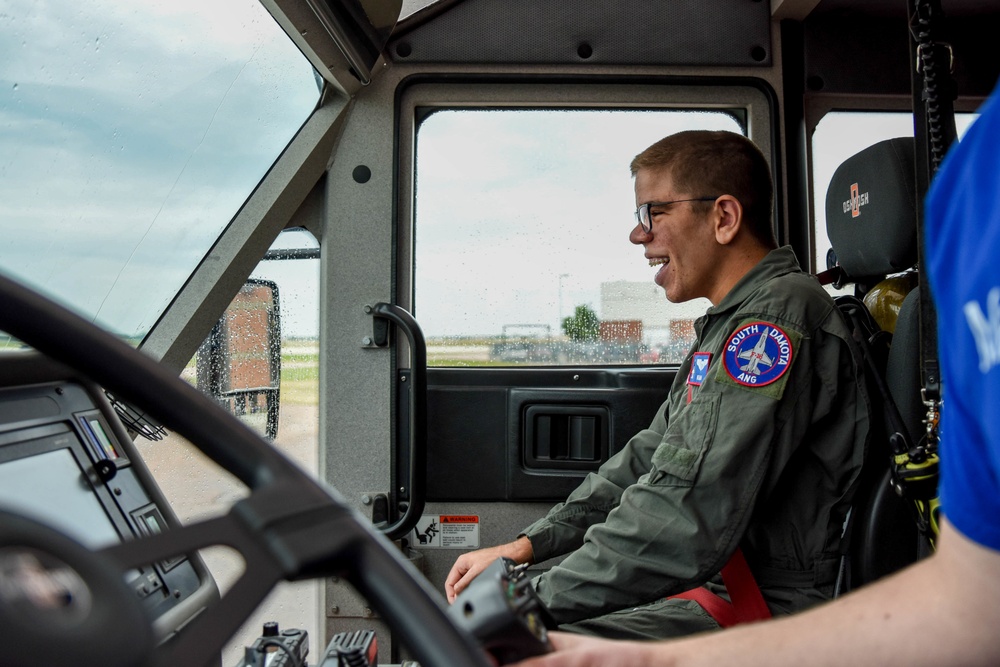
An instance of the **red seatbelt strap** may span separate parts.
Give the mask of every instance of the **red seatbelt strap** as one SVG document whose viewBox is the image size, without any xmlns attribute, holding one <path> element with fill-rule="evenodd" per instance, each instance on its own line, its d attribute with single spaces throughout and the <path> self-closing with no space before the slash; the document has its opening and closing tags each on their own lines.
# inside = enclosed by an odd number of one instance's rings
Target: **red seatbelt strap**
<svg viewBox="0 0 1000 667">
<path fill-rule="evenodd" d="M 771 614 L 741 551 L 738 547 L 721 571 L 722 579 L 731 599 L 731 604 L 702 586 L 670 597 L 697 601 L 709 615 L 723 628 L 738 624 L 768 619 Z"/>
<path fill-rule="evenodd" d="M 819 281 L 820 285 L 826 285 L 835 283 L 843 275 L 843 271 L 839 265 L 819 273 L 814 276 Z"/>
</svg>

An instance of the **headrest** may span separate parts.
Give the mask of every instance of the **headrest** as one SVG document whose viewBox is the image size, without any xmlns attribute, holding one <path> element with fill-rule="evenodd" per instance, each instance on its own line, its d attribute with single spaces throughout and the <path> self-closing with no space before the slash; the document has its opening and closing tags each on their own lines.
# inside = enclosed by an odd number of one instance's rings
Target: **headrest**
<svg viewBox="0 0 1000 667">
<path fill-rule="evenodd" d="M 913 266 L 917 259 L 917 231 L 914 159 L 914 142 L 912 138 L 894 138 L 877 143 L 846 160 L 834 173 L 826 197 L 826 218 L 828 235 L 840 266 L 851 280 L 901 272 Z"/>
</svg>

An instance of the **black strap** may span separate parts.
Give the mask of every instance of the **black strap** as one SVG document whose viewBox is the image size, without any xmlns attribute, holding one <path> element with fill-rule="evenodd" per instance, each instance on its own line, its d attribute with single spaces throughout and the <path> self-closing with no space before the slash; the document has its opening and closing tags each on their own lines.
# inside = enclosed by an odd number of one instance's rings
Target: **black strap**
<svg viewBox="0 0 1000 667">
<path fill-rule="evenodd" d="M 901 414 L 885 379 L 883 362 L 875 348 L 886 349 L 888 333 L 881 330 L 863 302 L 850 294 L 836 297 L 835 302 L 851 329 L 864 361 L 868 383 L 877 391 L 886 420 L 885 434 L 889 457 L 888 466 L 892 486 L 899 496 L 908 500 L 912 516 L 919 532 L 929 545 L 933 545 L 937 535 L 937 507 L 938 460 L 935 448 L 928 448 L 927 439 L 913 443 Z M 873 474 L 880 479 L 886 463 L 868 453 L 861 475 L 867 478 Z M 844 548 L 849 550 L 854 515 L 853 511 L 845 531 Z M 838 576 L 837 589 L 839 593 L 843 576 Z"/>
<path fill-rule="evenodd" d="M 937 402 L 940 398 L 940 377 L 937 354 L 936 314 L 927 280 L 923 232 L 924 200 L 930 183 L 956 136 L 953 102 L 956 96 L 955 83 L 951 76 L 952 60 L 951 46 L 943 40 L 941 0 L 909 0 L 911 62 L 915 63 L 911 73 L 915 139 L 916 197 L 919 280 L 920 284 L 921 374 L 925 400 Z"/>
<path fill-rule="evenodd" d="M 851 295 L 842 295 L 835 298 L 835 303 L 850 325 L 859 348 L 866 368 L 868 381 L 877 391 L 881 400 L 884 415 L 887 421 L 887 440 L 891 455 L 901 454 L 908 451 L 912 446 L 904 421 L 884 377 L 884 359 L 879 359 L 873 347 L 873 342 L 878 336 L 889 335 L 882 331 L 861 299 Z"/>
</svg>

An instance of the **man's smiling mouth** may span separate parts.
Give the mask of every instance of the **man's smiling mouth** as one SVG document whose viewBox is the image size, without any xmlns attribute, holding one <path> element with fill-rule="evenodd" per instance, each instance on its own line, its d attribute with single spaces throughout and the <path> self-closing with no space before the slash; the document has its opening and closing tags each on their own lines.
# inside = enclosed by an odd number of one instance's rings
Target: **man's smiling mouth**
<svg viewBox="0 0 1000 667">
<path fill-rule="evenodd" d="M 653 267 L 669 263 L 670 259 L 668 258 L 654 258 L 649 260 L 649 267 Z"/>
</svg>

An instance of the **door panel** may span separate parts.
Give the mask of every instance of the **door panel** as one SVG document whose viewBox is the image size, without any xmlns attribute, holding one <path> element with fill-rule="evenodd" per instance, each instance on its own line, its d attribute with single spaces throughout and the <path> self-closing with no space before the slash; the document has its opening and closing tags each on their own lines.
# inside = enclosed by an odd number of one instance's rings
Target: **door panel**
<svg viewBox="0 0 1000 667">
<path fill-rule="evenodd" d="M 434 368 L 428 371 L 427 499 L 431 501 L 491 501 L 495 502 L 560 501 L 612 454 L 620 450 L 631 436 L 648 425 L 664 398 L 676 371 L 665 368 L 452 369 Z M 408 394 L 402 394 L 401 401 L 408 401 Z"/>
</svg>

